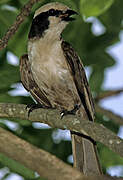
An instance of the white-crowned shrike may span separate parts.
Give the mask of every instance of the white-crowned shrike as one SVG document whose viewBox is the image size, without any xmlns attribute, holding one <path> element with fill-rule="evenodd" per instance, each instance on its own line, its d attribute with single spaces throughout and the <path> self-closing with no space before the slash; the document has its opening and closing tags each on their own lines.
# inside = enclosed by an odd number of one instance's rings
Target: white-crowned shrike
<svg viewBox="0 0 123 180">
<path fill-rule="evenodd" d="M 59 110 L 62 117 L 66 114 L 77 114 L 81 116 L 81 120 L 87 120 L 94 121 L 94 109 L 93 102 L 89 87 L 83 66 L 82 62 L 75 51 L 70 44 L 66 42 L 62 39 L 61 34 L 64 29 L 70 21 L 75 19 L 70 15 L 78 14 L 69 8 L 65 5 L 57 2 L 54 3 L 50 3 L 43 6 L 36 11 L 33 19 L 28 38 L 28 54 L 26 54 L 21 57 L 20 66 L 21 80 L 24 87 L 30 92 L 33 97 L 38 103 L 30 106 L 29 113 L 34 109 L 41 107 L 50 108 L 55 108 Z M 74 162 L 74 166 L 85 174 L 100 174 L 101 170 L 96 151 L 96 143 L 84 135 L 72 132 L 72 143 Z"/>
</svg>

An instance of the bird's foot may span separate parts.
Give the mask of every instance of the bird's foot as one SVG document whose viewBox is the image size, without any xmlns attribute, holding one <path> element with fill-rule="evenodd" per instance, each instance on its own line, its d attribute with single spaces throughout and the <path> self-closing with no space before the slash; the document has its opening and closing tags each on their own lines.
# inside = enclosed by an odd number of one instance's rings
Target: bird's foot
<svg viewBox="0 0 123 180">
<path fill-rule="evenodd" d="M 65 110 L 64 110 L 60 112 L 61 118 L 61 119 L 66 115 L 75 115 L 77 110 L 79 110 L 80 106 L 81 105 L 76 104 L 73 109 L 69 111 Z"/>
<path fill-rule="evenodd" d="M 36 104 L 32 103 L 34 104 L 29 104 L 26 106 L 26 110 L 29 109 L 28 112 L 28 118 L 30 114 L 33 110 L 41 108 L 46 108 L 44 105 L 40 104 Z"/>
</svg>

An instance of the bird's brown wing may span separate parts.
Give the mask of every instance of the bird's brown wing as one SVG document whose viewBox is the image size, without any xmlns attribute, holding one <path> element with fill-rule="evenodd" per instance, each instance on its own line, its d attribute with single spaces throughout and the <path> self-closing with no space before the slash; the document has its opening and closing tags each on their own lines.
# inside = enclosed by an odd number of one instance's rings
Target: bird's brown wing
<svg viewBox="0 0 123 180">
<path fill-rule="evenodd" d="M 88 116 L 89 120 L 93 120 L 94 118 L 94 108 L 92 96 L 90 92 L 90 90 L 87 79 L 85 73 L 84 68 L 80 59 L 73 48 L 72 48 L 70 44 L 64 41 L 62 43 L 62 47 L 64 54 L 66 58 L 65 58 L 69 67 L 71 73 L 75 84 L 80 98 L 83 105 Z"/>
<path fill-rule="evenodd" d="M 86 112 L 89 120 L 93 121 L 94 119 L 94 108 L 93 101 L 89 87 L 87 79 L 85 73 L 84 68 L 80 59 L 74 50 L 70 45 L 70 44 L 64 41 L 62 43 L 62 48 L 70 71 L 77 89 L 79 96 L 81 100 L 82 105 L 83 105 Z M 72 133 L 72 147 L 73 151 L 74 165 L 77 169 L 81 171 L 85 174 L 92 174 L 90 173 L 98 174 L 102 173 L 100 165 L 98 158 L 97 152 L 96 148 L 95 143 L 91 142 L 88 138 L 77 135 L 73 132 Z"/>
<path fill-rule="evenodd" d="M 51 105 L 49 101 L 45 95 L 45 92 L 42 92 L 36 83 L 33 77 L 33 75 L 31 71 L 30 63 L 28 57 L 28 55 L 27 54 L 23 55 L 20 59 L 20 71 L 21 81 L 26 90 L 30 92 L 33 97 L 38 103 L 48 107 L 51 107 Z"/>
</svg>

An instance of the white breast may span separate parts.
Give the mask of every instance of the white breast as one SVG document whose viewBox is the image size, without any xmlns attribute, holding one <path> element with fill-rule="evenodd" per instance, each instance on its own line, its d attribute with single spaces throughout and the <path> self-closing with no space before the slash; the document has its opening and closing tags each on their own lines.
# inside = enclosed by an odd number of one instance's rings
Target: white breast
<svg viewBox="0 0 123 180">
<path fill-rule="evenodd" d="M 30 60 L 32 72 L 33 72 L 33 76 L 36 82 L 40 88 L 44 93 L 45 91 L 47 96 L 50 100 L 50 103 L 54 106 L 59 106 L 55 104 L 58 103 L 59 99 L 64 102 L 65 100 L 66 102 L 67 103 L 63 103 L 69 108 L 66 109 L 71 109 L 75 106 L 75 101 L 78 101 L 78 94 L 76 90 L 76 88 L 71 75 L 68 68 L 61 46 L 61 41 L 53 41 L 51 42 L 40 40 L 36 40 L 33 42 L 29 42 L 28 47 L 29 60 Z M 70 104 L 66 99 L 66 97 L 70 99 Z M 64 96 L 63 94 L 64 91 Z"/>
<path fill-rule="evenodd" d="M 46 79 L 53 78 L 58 78 L 63 79 L 63 76 L 67 74 L 68 72 L 69 74 L 68 69 L 63 52 L 61 48 L 61 42 L 59 41 L 52 42 L 52 44 L 48 42 L 47 43 L 42 42 L 42 40 L 39 41 L 29 42 L 28 51 L 29 55 L 29 59 L 31 63 L 31 67 L 33 72 L 36 72 L 36 76 L 40 76 L 40 78 L 39 77 L 37 78 L 35 77 L 37 80 L 40 79 L 42 75 L 45 76 Z"/>
</svg>

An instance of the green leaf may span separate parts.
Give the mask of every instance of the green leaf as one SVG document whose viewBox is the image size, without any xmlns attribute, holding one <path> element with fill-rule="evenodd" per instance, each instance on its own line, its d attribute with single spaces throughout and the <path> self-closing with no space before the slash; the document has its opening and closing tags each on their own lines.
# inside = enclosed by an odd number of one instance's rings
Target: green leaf
<svg viewBox="0 0 123 180">
<path fill-rule="evenodd" d="M 12 84 L 17 83 L 20 79 L 19 71 L 19 67 L 11 66 L 13 65 L 5 64 L 7 65 L 3 67 L 5 68 L 0 68 L 0 75 L 1 83 L 0 90 L 4 88 L 8 88 L 9 89 Z"/>
<path fill-rule="evenodd" d="M 24 5 L 29 1 L 27 0 L 19 0 L 19 2 L 23 5 Z"/>
<path fill-rule="evenodd" d="M 91 53 L 88 53 L 86 58 L 88 59 L 86 60 L 90 60 L 89 63 L 91 60 L 91 65 L 93 65 L 94 70 L 96 67 L 97 72 L 101 72 L 97 70 L 100 69 L 100 67 L 104 70 L 105 68 L 110 67 L 116 64 L 115 63 L 115 62 L 113 58 L 107 53 L 99 49 L 95 49 L 95 50 L 89 52 Z M 87 65 L 89 65 L 88 63 Z"/>
<path fill-rule="evenodd" d="M 71 8 L 76 10 L 77 8 L 76 9 L 76 4 L 74 0 L 58 0 L 57 1 L 58 3 L 59 2 L 66 5 Z M 54 0 L 50 1 L 53 2 L 54 1 L 55 3 L 56 1 L 56 0 Z"/>
<path fill-rule="evenodd" d="M 96 66 L 94 66 L 92 73 L 90 77 L 89 83 L 92 91 L 99 93 L 101 88 L 102 83 L 104 79 L 104 69 L 100 67 Z"/>
<path fill-rule="evenodd" d="M 123 1 L 121 0 L 117 0 L 119 1 L 115 1 L 109 10 L 104 13 L 104 14 L 99 17 L 100 20 L 106 28 L 108 32 L 109 33 L 114 34 L 115 32 L 117 39 L 118 37 L 118 35 L 121 29 L 122 29 L 123 11 Z"/>
<path fill-rule="evenodd" d="M 107 147 L 103 146 L 103 148 L 100 148 L 100 151 L 101 163 L 103 166 L 104 167 L 108 168 L 108 167 L 117 165 L 120 164 L 118 165 L 123 165 L 123 158 L 122 158 L 117 154 L 108 149 Z"/>
<path fill-rule="evenodd" d="M 7 92 L 3 92 L 1 93 L 0 91 L 0 102 L 11 103 L 19 103 L 24 102 L 23 99 L 24 97 L 19 96 L 13 97 L 9 95 L 8 94 Z"/>
<path fill-rule="evenodd" d="M 80 16 L 77 16 L 75 21 L 69 24 L 65 30 L 63 34 L 65 37 L 64 39 L 71 44 L 81 58 L 85 66 L 87 63 L 85 56 L 86 57 L 87 50 L 87 46 L 90 41 L 91 38 L 92 40 L 92 36 L 93 36 L 91 32 L 91 24 L 87 23 L 84 22 Z M 88 61 L 89 63 L 89 60 Z"/>
<path fill-rule="evenodd" d="M 27 22 L 28 19 L 26 19 L 26 21 L 22 24 L 21 25 L 17 32 L 16 33 L 11 39 L 8 44 L 8 50 L 12 52 L 17 56 L 20 58 L 20 56 L 22 56 L 26 51 L 27 44 L 28 34 L 29 29 L 31 22 L 32 21 L 28 22 L 30 21 Z"/>
<path fill-rule="evenodd" d="M 98 16 L 104 12 L 111 6 L 114 1 L 115 0 L 80 0 L 80 10 L 81 14 L 85 16 L 86 18 L 92 16 Z"/>
<path fill-rule="evenodd" d="M 7 3 L 11 0 L 0 0 L 0 5 L 3 4 Z"/>
<path fill-rule="evenodd" d="M 31 170 L 25 167 L 21 164 L 16 161 L 13 160 L 7 157 L 1 153 L 0 154 L 0 162 L 5 166 L 9 167 L 10 169 L 10 170 L 23 176 L 26 178 L 30 178 L 31 179 L 35 178 L 35 173 Z"/>
<path fill-rule="evenodd" d="M 0 8 L 0 38 L 4 35 L 7 30 L 14 21 L 16 18 L 17 13 L 15 11 L 13 12 L 14 11 L 4 10 Z"/>
</svg>

